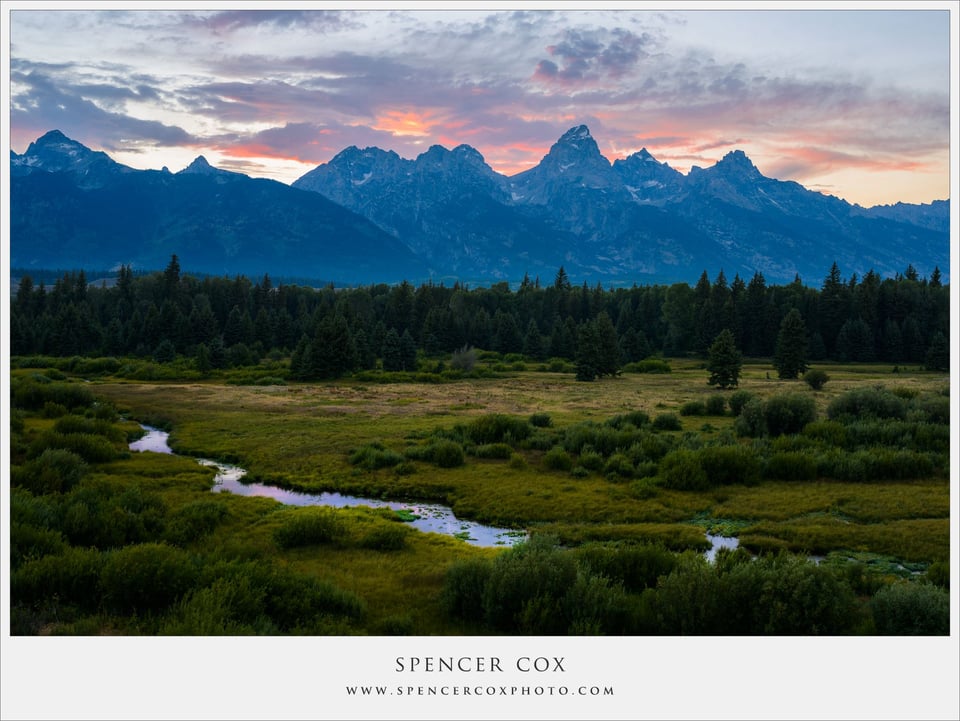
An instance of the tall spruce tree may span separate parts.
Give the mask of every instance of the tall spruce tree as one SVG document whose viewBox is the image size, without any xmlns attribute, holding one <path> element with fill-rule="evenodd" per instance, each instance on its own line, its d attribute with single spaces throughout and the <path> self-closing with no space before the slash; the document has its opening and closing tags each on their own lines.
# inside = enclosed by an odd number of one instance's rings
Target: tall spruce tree
<svg viewBox="0 0 960 721">
<path fill-rule="evenodd" d="M 946 336 L 942 332 L 936 331 L 933 336 L 925 358 L 925 367 L 929 370 L 948 371 L 950 364 L 950 350 Z"/>
<path fill-rule="evenodd" d="M 576 368 L 576 381 L 595 381 L 600 374 L 600 363 L 598 350 L 599 342 L 596 324 L 590 320 L 581 324 L 578 329 L 578 347 L 575 364 Z"/>
<path fill-rule="evenodd" d="M 724 329 L 717 336 L 708 349 L 708 361 L 706 367 L 710 374 L 708 381 L 708 385 L 715 385 L 723 389 L 735 387 L 739 384 L 739 379 L 742 367 L 742 353 L 737 349 L 733 333 L 728 329 Z"/>
<path fill-rule="evenodd" d="M 794 307 L 787 314 L 781 323 L 773 361 L 778 373 L 778 377 L 782 379 L 796 379 L 807 370 L 808 342 L 806 325 L 799 311 Z"/>
</svg>

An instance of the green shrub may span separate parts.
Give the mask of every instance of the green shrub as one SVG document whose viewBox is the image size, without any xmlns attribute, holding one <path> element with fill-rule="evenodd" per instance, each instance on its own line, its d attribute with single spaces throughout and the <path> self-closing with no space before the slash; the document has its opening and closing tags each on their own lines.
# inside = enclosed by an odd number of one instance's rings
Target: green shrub
<svg viewBox="0 0 960 721">
<path fill-rule="evenodd" d="M 106 558 L 101 575 L 101 583 L 105 602 L 108 607 L 118 612 L 139 612 L 163 609 L 179 599 L 194 586 L 200 572 L 192 556 L 183 550 L 161 543 L 148 543 L 124 547 L 112 552 Z"/>
<path fill-rule="evenodd" d="M 38 527 L 17 521 L 12 521 L 10 528 L 10 549 L 11 569 L 15 570 L 25 562 L 46 556 L 62 554 L 68 546 L 62 535 L 58 530 Z"/>
<path fill-rule="evenodd" d="M 521 419 L 501 414 L 490 414 L 477 418 L 467 425 L 466 430 L 467 437 L 476 444 L 503 443 L 515 443 L 525 439 L 532 433 L 532 427 L 526 419 Z"/>
<path fill-rule="evenodd" d="M 39 495 L 37 496 L 25 489 L 14 485 L 9 489 L 9 497 L 10 519 L 12 523 L 18 521 L 41 528 L 59 528 L 60 520 L 59 498 Z"/>
<path fill-rule="evenodd" d="M 355 619 L 362 618 L 366 612 L 365 603 L 353 593 L 331 583 L 298 573 L 285 566 L 257 564 L 246 571 L 251 575 L 255 587 L 264 588 L 265 612 L 282 631 L 295 631 L 316 634 L 331 615 Z"/>
<path fill-rule="evenodd" d="M 622 586 L 605 577 L 580 573 L 565 595 L 563 601 L 565 615 L 570 619 L 566 633 L 570 635 L 617 635 L 632 634 L 634 626 L 632 619 L 632 603 Z"/>
<path fill-rule="evenodd" d="M 628 425 L 638 429 L 650 424 L 651 420 L 649 416 L 645 411 L 639 410 L 635 410 L 624 414 L 618 415 L 608 420 L 606 424 L 619 430 Z"/>
<path fill-rule="evenodd" d="M 235 636 L 275 632 L 276 628 L 270 624 L 264 611 L 265 601 L 265 592 L 263 588 L 253 587 L 247 577 L 233 578 L 217 578 L 211 585 L 191 590 L 177 603 L 159 630 L 159 635 L 196 636 Z"/>
<path fill-rule="evenodd" d="M 381 442 L 373 442 L 353 451 L 348 458 L 350 465 L 356 465 L 367 470 L 374 470 L 382 468 L 395 466 L 403 461 L 403 456 L 397 452 L 386 449 Z"/>
<path fill-rule="evenodd" d="M 922 415 L 922 419 L 932 424 L 950 425 L 950 403 L 949 398 L 928 395 L 916 399 L 910 406 Z"/>
<path fill-rule="evenodd" d="M 639 435 L 638 440 L 633 443 L 628 449 L 628 453 L 635 462 L 648 461 L 658 461 L 671 450 L 675 447 L 672 437 L 650 432 L 644 432 Z"/>
<path fill-rule="evenodd" d="M 473 452 L 477 458 L 490 459 L 498 459 L 505 460 L 510 458 L 513 452 L 512 446 L 502 443 L 494 443 L 481 445 L 476 447 Z"/>
<path fill-rule="evenodd" d="M 699 462 L 711 486 L 720 485 L 738 484 L 751 485 L 759 481 L 760 475 L 760 462 L 754 450 L 748 446 L 738 445 L 726 445 L 722 446 L 706 446 L 699 451 Z"/>
<path fill-rule="evenodd" d="M 623 372 L 636 373 L 642 373 L 663 374 L 672 372 L 669 363 L 660 359 L 646 359 L 641 361 L 626 364 L 623 368 Z"/>
<path fill-rule="evenodd" d="M 97 547 L 101 549 L 113 548 L 133 543 L 156 540 L 162 535 L 165 523 L 166 508 L 161 498 L 157 494 L 145 491 L 139 486 L 129 486 L 123 483 L 96 479 L 87 479 L 63 498 L 60 528 L 71 544 Z"/>
<path fill-rule="evenodd" d="M 848 391 L 831 401 L 827 409 L 827 415 L 832 420 L 850 421 L 857 418 L 884 418 L 905 419 L 907 410 L 907 402 L 893 393 L 882 388 L 858 388 Z"/>
<path fill-rule="evenodd" d="M 652 425 L 655 430 L 660 431 L 678 431 L 682 429 L 682 425 L 679 419 L 675 414 L 669 413 L 663 413 L 654 418 Z"/>
<path fill-rule="evenodd" d="M 572 460 L 570 455 L 560 446 L 555 446 L 544 455 L 543 459 L 543 463 L 545 467 L 551 470 L 568 471 L 572 469 Z"/>
<path fill-rule="evenodd" d="M 746 405 L 755 398 L 754 394 L 746 390 L 740 389 L 732 393 L 729 398 L 729 405 L 731 412 L 734 416 L 739 416 Z"/>
<path fill-rule="evenodd" d="M 680 410 L 680 416 L 701 416 L 705 415 L 707 411 L 705 403 L 701 400 L 692 400 L 684 403 Z"/>
<path fill-rule="evenodd" d="M 526 440 L 522 442 L 521 447 L 528 449 L 544 451 L 548 450 L 556 444 L 557 436 L 555 433 L 538 429 L 531 434 Z"/>
<path fill-rule="evenodd" d="M 343 535 L 344 529 L 343 521 L 335 509 L 324 507 L 305 507 L 287 510 L 283 523 L 274 530 L 273 537 L 278 546 L 284 549 L 327 543 L 338 539 Z"/>
<path fill-rule="evenodd" d="M 816 459 L 811 453 L 800 451 L 781 451 L 770 455 L 764 463 L 763 474 L 764 479 L 791 481 L 808 481 L 817 479 L 818 469 Z"/>
<path fill-rule="evenodd" d="M 839 480 L 850 482 L 869 482 L 887 480 L 901 480 L 930 477 L 935 469 L 935 465 L 928 455 L 905 450 L 875 447 L 845 453 L 821 454 L 818 465 L 819 474 Z"/>
<path fill-rule="evenodd" d="M 120 361 L 113 357 L 100 357 L 96 358 L 87 358 L 79 359 L 74 365 L 72 370 L 79 375 L 87 376 L 93 375 L 103 376 L 115 373 L 120 369 L 121 365 Z"/>
<path fill-rule="evenodd" d="M 726 400 L 724 396 L 720 394 L 714 394 L 707 397 L 705 404 L 705 410 L 707 415 L 716 416 L 721 416 L 725 415 L 726 409 Z"/>
<path fill-rule="evenodd" d="M 37 381 L 33 379 L 16 379 L 11 384 L 11 403 L 12 407 L 35 411 L 43 408 L 45 403 L 49 402 L 61 405 L 71 410 L 90 407 L 94 404 L 95 399 L 91 390 L 84 385 L 77 383 L 49 382 L 49 377 L 46 383 Z"/>
<path fill-rule="evenodd" d="M 44 418 L 51 419 L 59 418 L 69 413 L 69 410 L 64 405 L 50 401 L 45 402 L 41 411 L 41 414 Z"/>
<path fill-rule="evenodd" d="M 803 374 L 803 380 L 808 384 L 810 388 L 816 391 L 822 390 L 823 387 L 830 379 L 829 375 L 824 371 L 820 369 L 812 369 Z"/>
<path fill-rule="evenodd" d="M 556 635 L 565 633 L 569 625 L 569 617 L 565 610 L 564 598 L 576 579 L 577 571 L 572 554 L 556 547 L 556 539 L 534 537 L 529 541 L 517 545 L 497 556 L 493 563 L 493 570 L 487 581 L 484 596 L 485 619 L 490 626 L 503 632 L 539 635 Z"/>
<path fill-rule="evenodd" d="M 590 448 L 585 448 L 580 454 L 578 460 L 580 466 L 592 471 L 598 471 L 604 466 L 604 460 L 603 456 Z"/>
<path fill-rule="evenodd" d="M 436 440 L 429 447 L 429 460 L 441 468 L 451 468 L 458 467 L 464 464 L 465 460 L 463 448 L 461 444 L 450 440 Z"/>
<path fill-rule="evenodd" d="M 563 430 L 563 448 L 571 453 L 580 453 L 587 448 L 593 449 L 597 437 L 598 427 L 596 423 L 589 421 L 572 424 Z"/>
<path fill-rule="evenodd" d="M 406 547 L 408 533 L 408 529 L 399 524 L 380 524 L 366 533 L 360 540 L 358 545 L 363 548 L 380 551 L 391 551 L 400 550 Z"/>
<path fill-rule="evenodd" d="M 31 443 L 29 455 L 33 457 L 39 456 L 48 449 L 63 449 L 73 452 L 89 463 L 103 463 L 116 459 L 119 455 L 119 451 L 111 441 L 104 436 L 85 433 L 75 433 L 63 434 L 51 430 L 41 434 Z"/>
<path fill-rule="evenodd" d="M 23 412 L 14 408 L 10 414 L 9 418 L 10 426 L 10 432 L 13 434 L 23 434 L 25 427 L 25 416 Z"/>
<path fill-rule="evenodd" d="M 892 584 L 879 590 L 873 597 L 870 604 L 877 633 L 881 635 L 950 635 L 950 614 L 949 593 L 943 589 L 930 584 L 903 581 Z"/>
<path fill-rule="evenodd" d="M 757 438 L 766 435 L 767 431 L 766 420 L 763 402 L 757 398 L 751 398 L 742 408 L 734 423 L 734 430 L 738 436 L 744 437 Z"/>
<path fill-rule="evenodd" d="M 68 548 L 60 555 L 48 555 L 25 563 L 10 575 L 10 603 L 46 601 L 54 599 L 90 610 L 97 608 L 101 598 L 101 573 L 104 563 L 103 555 L 95 549 Z"/>
<path fill-rule="evenodd" d="M 88 466 L 84 459 L 72 451 L 58 448 L 47 448 L 37 457 L 20 466 L 11 467 L 11 485 L 24 488 L 36 495 L 68 492 L 87 474 Z"/>
<path fill-rule="evenodd" d="M 931 564 L 927 569 L 925 578 L 930 583 L 949 591 L 950 585 L 950 564 L 946 561 L 940 560 Z"/>
<path fill-rule="evenodd" d="M 670 452 L 661 460 L 658 469 L 658 474 L 664 487 L 682 490 L 703 490 L 710 487 L 710 480 L 700 462 L 700 456 L 698 451 L 686 449 L 679 449 Z"/>
<path fill-rule="evenodd" d="M 386 617 L 377 622 L 373 629 L 376 635 L 383 636 L 407 636 L 414 635 L 415 631 L 415 625 L 413 619 L 407 614 L 400 614 Z"/>
<path fill-rule="evenodd" d="M 538 412 L 531 415 L 529 419 L 530 425 L 537 428 L 546 428 L 552 426 L 552 418 L 548 413 Z"/>
<path fill-rule="evenodd" d="M 627 591 L 639 592 L 647 588 L 654 588 L 660 578 L 670 573 L 676 565 L 677 558 L 675 554 L 660 546 L 645 544 L 614 546 L 597 543 L 587 543 L 574 551 L 575 557 L 580 568 L 590 574 L 605 577 L 622 584 Z"/>
<path fill-rule="evenodd" d="M 76 434 L 99 435 L 106 437 L 113 443 L 120 444 L 126 442 L 126 433 L 109 421 L 101 418 L 91 418 L 70 414 L 59 418 L 53 425 L 53 432 L 64 434 Z"/>
<path fill-rule="evenodd" d="M 214 530 L 228 513 L 226 505 L 218 501 L 210 500 L 197 500 L 189 503 L 181 507 L 169 517 L 165 530 L 165 538 L 170 543 L 182 547 L 207 536 Z"/>
<path fill-rule="evenodd" d="M 485 558 L 472 558 L 467 560 L 456 561 L 450 566 L 445 575 L 440 596 L 441 606 L 446 614 L 451 618 L 479 625 L 485 621 L 485 599 L 487 585 L 493 572 L 493 563 Z"/>
<path fill-rule="evenodd" d="M 603 473 L 609 478 L 632 478 L 634 474 L 634 467 L 632 461 L 626 454 L 620 453 L 615 453 L 609 457 L 603 468 Z"/>
<path fill-rule="evenodd" d="M 759 564 L 741 564 L 737 565 L 725 587 L 733 586 L 738 576 L 746 579 L 745 593 L 737 594 L 734 588 L 725 595 L 752 600 L 756 604 L 753 633 L 768 635 L 837 635 L 850 633 L 856 617 L 855 599 L 849 586 L 829 569 L 795 557 L 771 557 Z M 758 575 L 760 583 L 755 582 Z"/>
<path fill-rule="evenodd" d="M 820 443 L 839 448 L 845 447 L 847 442 L 847 431 L 845 426 L 837 421 L 829 420 L 817 420 L 807 424 L 802 431 L 802 436 L 819 441 Z"/>
<path fill-rule="evenodd" d="M 816 405 L 813 398 L 807 395 L 795 394 L 784 394 L 771 397 L 764 404 L 764 415 L 767 431 L 771 436 L 800 433 L 807 424 L 816 420 Z"/>
</svg>

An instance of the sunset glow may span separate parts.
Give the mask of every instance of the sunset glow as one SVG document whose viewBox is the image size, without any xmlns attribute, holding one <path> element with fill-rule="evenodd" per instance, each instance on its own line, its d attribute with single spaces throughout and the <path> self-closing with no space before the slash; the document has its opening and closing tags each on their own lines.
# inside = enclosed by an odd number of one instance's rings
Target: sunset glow
<svg viewBox="0 0 960 721">
<path fill-rule="evenodd" d="M 646 148 L 657 160 L 686 173 L 694 166 L 709 167 L 733 149 L 743 150 L 766 176 L 798 182 L 867 206 L 900 201 L 922 203 L 950 196 L 950 13 L 945 10 L 648 10 L 642 5 L 609 10 L 226 10 L 219 11 L 169 10 L 45 10 L 10 2 L 10 148 L 18 153 L 51 128 L 134 167 L 181 169 L 200 153 L 225 168 L 289 183 L 349 146 L 379 147 L 412 159 L 433 145 L 472 145 L 498 173 L 513 175 L 537 164 L 566 129 L 585 123 L 610 162 Z"/>
</svg>

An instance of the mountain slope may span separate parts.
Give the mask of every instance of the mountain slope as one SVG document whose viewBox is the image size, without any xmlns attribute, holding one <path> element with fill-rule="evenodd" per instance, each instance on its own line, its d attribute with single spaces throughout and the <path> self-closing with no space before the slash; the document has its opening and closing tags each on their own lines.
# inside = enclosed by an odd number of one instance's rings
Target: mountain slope
<svg viewBox="0 0 960 721">
<path fill-rule="evenodd" d="M 412 161 L 378 148 L 349 147 L 289 185 L 213 168 L 202 156 L 178 173 L 133 170 L 53 130 L 37 140 L 23 155 L 11 154 L 11 265 L 40 268 L 113 267 L 124 262 L 138 268 L 163 268 L 175 252 L 186 270 L 213 273 L 310 277 L 348 283 L 416 281 L 428 278 L 484 283 L 538 276 L 548 281 L 561 265 L 575 282 L 632 283 L 695 282 L 703 270 L 750 278 L 758 270 L 773 284 L 800 279 L 816 284 L 835 260 L 845 273 L 894 275 L 911 265 L 923 276 L 939 266 L 943 280 L 949 282 L 949 201 L 864 208 L 762 174 L 742 151 L 732 151 L 710 168 L 694 168 L 686 175 L 655 159 L 646 149 L 610 164 L 585 125 L 564 132 L 537 166 L 509 178 L 494 171 L 473 147 L 432 147 Z"/>
<path fill-rule="evenodd" d="M 140 171 L 113 166 L 57 139 L 62 153 L 44 143 L 39 152 L 16 157 L 12 164 L 26 170 L 11 178 L 11 262 L 13 266 L 49 268 L 106 267 L 129 264 L 137 268 L 163 268 L 176 253 L 185 269 L 216 274 L 287 275 L 351 282 L 389 281 L 428 277 L 427 266 L 404 245 L 366 219 L 314 193 L 297 190 L 283 184 L 211 168 L 201 157 L 182 172 Z"/>
<path fill-rule="evenodd" d="M 562 264 L 572 278 L 616 282 L 695 281 L 704 268 L 749 277 L 759 270 L 772 282 L 791 282 L 797 274 L 806 282 L 821 278 L 835 259 L 847 272 L 894 274 L 912 265 L 924 274 L 949 268 L 949 201 L 938 201 L 928 206 L 902 205 L 867 210 L 807 189 L 797 183 L 765 177 L 742 151 L 732 151 L 711 168 L 693 168 L 687 176 L 656 160 L 646 149 L 611 164 L 601 153 L 587 126 L 579 125 L 565 132 L 536 166 L 511 177 L 495 174 L 472 148 L 470 172 L 450 173 L 450 156 L 467 155 L 466 145 L 449 152 L 435 146 L 412 162 L 376 148 L 349 149 L 299 179 L 293 186 L 315 191 L 364 215 L 449 272 L 490 278 L 519 277 L 523 271 L 552 272 Z M 359 162 L 358 157 L 375 159 L 390 156 L 391 162 Z"/>
</svg>

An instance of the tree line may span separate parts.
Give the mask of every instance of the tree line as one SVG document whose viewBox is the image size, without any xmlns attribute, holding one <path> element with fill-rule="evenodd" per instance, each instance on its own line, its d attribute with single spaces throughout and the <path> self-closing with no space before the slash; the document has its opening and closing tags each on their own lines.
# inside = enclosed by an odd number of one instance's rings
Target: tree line
<svg viewBox="0 0 960 721">
<path fill-rule="evenodd" d="M 623 365 L 657 355 L 668 357 L 704 356 L 723 331 L 745 357 L 776 357 L 784 322 L 806 342 L 804 360 L 871 361 L 944 365 L 944 354 L 929 351 L 949 347 L 949 286 L 942 283 L 939 270 L 921 279 L 912 267 L 890 279 L 873 272 L 845 279 L 835 262 L 817 289 L 804 284 L 798 276 L 787 285 L 769 285 L 759 271 L 748 282 L 737 275 L 729 282 L 722 269 L 712 281 L 705 270 L 694 287 L 686 283 L 609 288 L 572 284 L 562 266 L 550 284 L 526 276 L 515 290 L 507 282 L 472 289 L 463 284 L 379 284 L 343 289 L 274 284 L 266 273 L 259 281 L 244 276 L 199 278 L 182 272 L 176 255 L 163 272 L 135 275 L 127 265 L 120 268 L 114 283 L 89 284 L 83 271 L 66 272 L 50 287 L 22 276 L 11 306 L 11 355 L 136 356 L 166 362 L 180 356 L 191 356 L 201 370 L 253 364 L 265 357 L 291 357 L 291 378 L 327 378 L 362 369 L 415 370 L 418 356 L 440 358 L 472 347 L 536 360 L 558 358 L 577 362 L 577 374 L 586 380 L 615 373 Z"/>
</svg>

